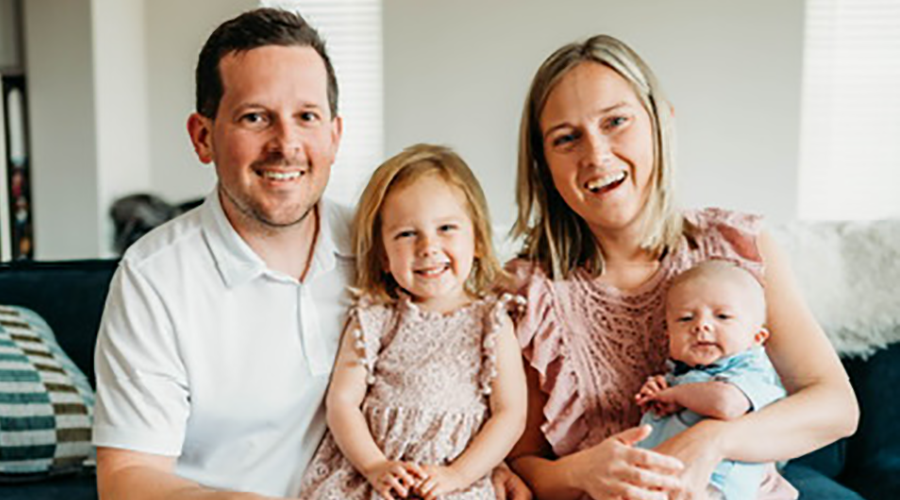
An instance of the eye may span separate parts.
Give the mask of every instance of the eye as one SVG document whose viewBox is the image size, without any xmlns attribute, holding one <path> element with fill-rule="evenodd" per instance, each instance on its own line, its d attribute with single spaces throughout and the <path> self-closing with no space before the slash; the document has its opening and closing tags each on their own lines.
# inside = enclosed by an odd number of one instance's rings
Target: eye
<svg viewBox="0 0 900 500">
<path fill-rule="evenodd" d="M 305 111 L 300 113 L 299 117 L 302 122 L 316 122 L 320 121 L 320 117 L 318 113 L 313 111 Z"/>
<path fill-rule="evenodd" d="M 438 228 L 440 232 L 447 232 L 455 230 L 459 227 L 455 224 L 447 223 L 449 224 L 444 224 L 440 226 Z"/>
<path fill-rule="evenodd" d="M 399 232 L 395 234 L 394 239 L 396 240 L 413 237 L 416 235 L 415 231 L 411 230 L 405 230 Z"/>
<path fill-rule="evenodd" d="M 694 316 L 690 315 L 681 315 L 683 316 L 679 316 L 677 319 L 678 322 L 687 322 L 692 320 Z"/>
<path fill-rule="evenodd" d="M 612 116 L 605 120 L 603 124 L 603 128 L 609 130 L 613 130 L 619 128 L 623 126 L 629 122 L 629 118 L 625 116 Z"/>
<path fill-rule="evenodd" d="M 727 313 L 717 313 L 716 316 L 719 319 L 724 320 L 728 320 L 732 318 L 732 315 L 731 315 Z"/>
<path fill-rule="evenodd" d="M 258 127 L 267 123 L 269 118 L 263 113 L 259 112 L 250 112 L 244 114 L 240 116 L 239 121 L 243 124 L 253 127 Z"/>
<path fill-rule="evenodd" d="M 553 137 L 551 143 L 553 147 L 560 148 L 564 147 L 569 146 L 573 143 L 578 139 L 580 135 L 575 132 L 571 132 L 557 135 Z"/>
</svg>

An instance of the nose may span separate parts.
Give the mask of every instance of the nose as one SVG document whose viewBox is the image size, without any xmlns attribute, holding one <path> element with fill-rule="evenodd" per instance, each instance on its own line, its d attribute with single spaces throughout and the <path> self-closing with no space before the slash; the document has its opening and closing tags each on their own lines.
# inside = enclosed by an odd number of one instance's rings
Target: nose
<svg viewBox="0 0 900 500">
<path fill-rule="evenodd" d="M 430 235 L 424 234 L 417 238 L 416 245 L 416 252 L 417 256 L 422 257 L 427 257 L 434 254 L 437 250 L 436 244 L 436 239 Z"/>
<path fill-rule="evenodd" d="M 701 336 L 710 333 L 712 330 L 712 323 L 709 318 L 703 316 L 697 318 L 693 324 L 691 330 L 695 335 Z"/>
<path fill-rule="evenodd" d="M 585 149 L 583 157 L 585 163 L 591 166 L 605 166 L 612 163 L 613 159 L 613 155 L 610 142 L 608 137 L 598 131 L 593 131 L 586 134 Z"/>
<path fill-rule="evenodd" d="M 268 152 L 273 153 L 280 153 L 284 158 L 291 159 L 297 158 L 303 151 L 300 131 L 298 126 L 288 119 L 278 119 L 274 127 L 272 127 L 273 134 L 268 144 Z"/>
</svg>

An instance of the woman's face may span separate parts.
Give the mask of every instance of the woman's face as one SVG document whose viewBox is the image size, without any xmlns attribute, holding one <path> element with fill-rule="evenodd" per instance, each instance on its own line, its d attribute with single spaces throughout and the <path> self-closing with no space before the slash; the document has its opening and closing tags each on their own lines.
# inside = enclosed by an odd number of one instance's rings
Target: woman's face
<svg viewBox="0 0 900 500">
<path fill-rule="evenodd" d="M 563 76 L 550 93 L 539 120 L 545 154 L 555 187 L 569 207 L 587 222 L 597 237 L 608 236 L 633 228 L 649 196 L 654 156 L 651 121 L 649 115 L 625 79 L 612 69 L 599 63 L 585 61 Z"/>
</svg>

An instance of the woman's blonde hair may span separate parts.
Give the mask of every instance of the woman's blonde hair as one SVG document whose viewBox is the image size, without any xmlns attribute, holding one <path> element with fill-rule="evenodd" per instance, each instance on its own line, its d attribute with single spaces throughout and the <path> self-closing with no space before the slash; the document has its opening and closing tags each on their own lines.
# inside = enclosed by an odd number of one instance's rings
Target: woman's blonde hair
<svg viewBox="0 0 900 500">
<path fill-rule="evenodd" d="M 674 138 L 671 109 L 653 72 L 635 52 L 618 39 L 605 35 L 597 35 L 586 40 L 563 46 L 546 59 L 535 75 L 523 110 L 520 129 L 517 192 L 518 217 L 512 231 L 515 237 L 526 237 L 522 256 L 537 262 L 554 279 L 567 278 L 576 268 L 583 267 L 596 277 L 603 272 L 604 261 L 599 243 L 584 220 L 568 207 L 554 185 L 544 153 L 540 116 L 555 85 L 571 70 L 583 63 L 598 63 L 613 69 L 627 81 L 649 115 L 652 124 L 654 160 L 650 197 L 641 212 L 642 234 L 641 247 L 658 256 L 675 246 L 682 235 L 684 220 L 673 204 Z"/>
<path fill-rule="evenodd" d="M 382 221 L 381 212 L 384 202 L 391 190 L 407 186 L 426 176 L 437 176 L 449 185 L 458 189 L 465 196 L 467 212 L 473 224 L 475 243 L 475 257 L 472 270 L 465 284 L 466 291 L 480 297 L 493 288 L 508 284 L 509 277 L 502 268 L 493 249 L 490 219 L 486 198 L 475 176 L 460 156 L 447 147 L 417 143 L 381 164 L 373 174 L 360 199 L 353 223 L 353 245 L 357 260 L 357 293 L 366 295 L 377 301 L 391 302 L 397 299 L 397 283 L 391 275 L 385 271 L 386 259 L 381 230 Z"/>
</svg>

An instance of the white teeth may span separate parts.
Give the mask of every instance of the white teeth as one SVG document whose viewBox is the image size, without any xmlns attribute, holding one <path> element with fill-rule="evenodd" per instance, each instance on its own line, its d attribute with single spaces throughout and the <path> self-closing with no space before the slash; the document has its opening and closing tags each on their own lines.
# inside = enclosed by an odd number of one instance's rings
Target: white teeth
<svg viewBox="0 0 900 500">
<path fill-rule="evenodd" d="M 426 276 L 426 277 L 431 276 L 435 276 L 441 273 L 449 267 L 449 265 L 440 265 L 440 266 L 417 270 L 416 273 Z"/>
<path fill-rule="evenodd" d="M 619 182 L 625 179 L 626 175 L 626 171 L 618 171 L 620 172 L 611 173 L 590 181 L 584 186 L 591 191 L 596 192 L 614 183 Z"/>
<path fill-rule="evenodd" d="M 263 177 L 267 179 L 278 180 L 291 180 L 299 178 L 303 173 L 299 171 L 285 172 L 263 171 L 262 173 Z"/>
</svg>

